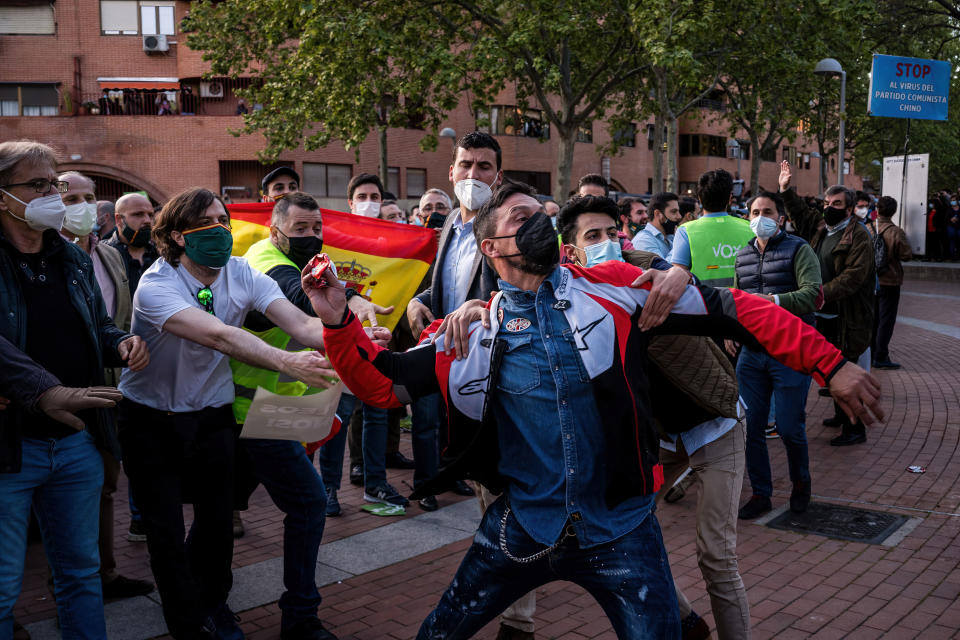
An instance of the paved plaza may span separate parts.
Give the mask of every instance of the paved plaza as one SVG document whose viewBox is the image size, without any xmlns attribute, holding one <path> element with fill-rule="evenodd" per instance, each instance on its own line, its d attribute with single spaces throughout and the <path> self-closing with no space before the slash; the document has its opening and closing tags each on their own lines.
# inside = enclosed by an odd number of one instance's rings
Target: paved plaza
<svg viewBox="0 0 960 640">
<path fill-rule="evenodd" d="M 887 421 L 869 431 L 866 445 L 834 449 L 827 444 L 837 431 L 820 425 L 832 412 L 832 402 L 811 391 L 807 418 L 814 501 L 905 515 L 908 523 L 883 544 L 856 543 L 782 531 L 749 521 L 738 524 L 740 568 L 749 593 L 754 638 L 953 638 L 960 634 L 960 461 L 955 461 L 960 443 L 960 281 L 907 280 L 890 354 L 904 369 L 876 372 L 883 385 Z M 340 495 L 345 515 L 327 521 L 317 572 L 324 601 L 319 615 L 342 640 L 410 639 L 436 602 L 455 571 L 480 517 L 476 501 L 442 494 L 440 511 L 426 514 L 413 504 L 402 518 L 379 518 L 360 511 L 363 491 L 345 483 Z M 252 639 L 279 638 L 280 613 L 275 603 L 281 592 L 282 515 L 259 488 L 244 516 L 247 534 L 235 544 L 232 608 L 239 613 L 243 630 Z M 557 582 L 537 590 L 537 639 L 615 638 L 601 608 L 580 587 Z M 695 494 L 657 511 L 675 577 L 699 613 L 712 625 L 708 601 L 696 561 Z M 37 639 L 58 637 L 41 546 L 30 546 L 26 579 L 15 613 Z M 111 639 L 141 639 L 164 634 L 158 596 L 107 603 L 107 624 Z M 151 579 L 145 544 L 127 543 L 123 536 L 129 524 L 125 479 L 121 479 L 116 515 L 118 563 L 122 574 Z M 783 447 L 778 440 L 770 440 L 775 509 L 786 505 L 790 490 Z M 390 483 L 408 494 L 413 472 L 390 472 Z M 476 638 L 491 640 L 496 636 L 496 623 L 491 623 Z M 910 464 L 926 467 L 921 475 L 906 471 Z M 409 456 L 409 436 L 402 445 Z"/>
</svg>

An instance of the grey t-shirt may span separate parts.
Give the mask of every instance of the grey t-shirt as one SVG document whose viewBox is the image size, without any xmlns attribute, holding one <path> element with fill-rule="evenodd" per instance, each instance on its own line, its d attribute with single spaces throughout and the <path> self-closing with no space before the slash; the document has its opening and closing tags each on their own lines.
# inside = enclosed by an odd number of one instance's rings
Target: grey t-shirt
<svg viewBox="0 0 960 640">
<path fill-rule="evenodd" d="M 186 412 L 231 404 L 234 399 L 234 388 L 228 357 L 217 351 L 164 331 L 164 323 L 175 314 L 191 307 L 202 309 L 196 294 L 204 286 L 183 267 L 173 267 L 161 257 L 141 277 L 133 302 L 132 332 L 145 340 L 150 352 L 150 364 L 136 373 L 124 368 L 119 387 L 124 396 L 135 402 L 163 411 Z M 249 311 L 254 310 L 264 313 L 271 303 L 285 297 L 273 279 L 250 267 L 244 258 L 232 257 L 211 286 L 215 316 L 224 323 L 238 328 Z"/>
</svg>

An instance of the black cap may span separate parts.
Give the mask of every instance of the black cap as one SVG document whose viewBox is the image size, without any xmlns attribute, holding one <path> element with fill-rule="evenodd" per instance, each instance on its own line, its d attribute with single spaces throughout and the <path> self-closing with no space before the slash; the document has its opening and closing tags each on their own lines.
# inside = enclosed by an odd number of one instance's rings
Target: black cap
<svg viewBox="0 0 960 640">
<path fill-rule="evenodd" d="M 281 175 L 288 175 L 295 179 L 299 186 L 301 182 L 300 177 L 296 171 L 291 167 L 282 166 L 273 170 L 263 177 L 261 184 L 261 191 L 266 193 L 267 185 Z"/>
</svg>

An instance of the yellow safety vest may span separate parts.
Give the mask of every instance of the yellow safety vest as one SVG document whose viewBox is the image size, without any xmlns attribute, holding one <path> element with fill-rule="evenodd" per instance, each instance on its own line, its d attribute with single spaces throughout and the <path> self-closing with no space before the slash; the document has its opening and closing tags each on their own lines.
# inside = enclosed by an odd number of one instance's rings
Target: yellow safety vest
<svg viewBox="0 0 960 640">
<path fill-rule="evenodd" d="M 730 215 L 708 217 L 704 216 L 683 225 L 688 237 L 691 257 L 690 271 L 706 285 L 721 287 L 732 287 L 734 279 L 734 270 L 737 253 L 754 235 L 747 221 Z"/>
</svg>

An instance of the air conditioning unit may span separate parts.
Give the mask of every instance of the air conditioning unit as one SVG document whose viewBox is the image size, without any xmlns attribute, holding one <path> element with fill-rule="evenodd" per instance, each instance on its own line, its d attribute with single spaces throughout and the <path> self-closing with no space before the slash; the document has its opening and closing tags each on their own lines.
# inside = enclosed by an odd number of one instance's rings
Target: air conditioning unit
<svg viewBox="0 0 960 640">
<path fill-rule="evenodd" d="M 223 98 L 225 91 L 224 84 L 219 81 L 200 81 L 200 96 L 203 98 Z"/>
<path fill-rule="evenodd" d="M 166 35 L 143 35 L 142 38 L 143 50 L 148 53 L 155 52 L 165 52 L 169 51 L 169 46 Z"/>
</svg>

